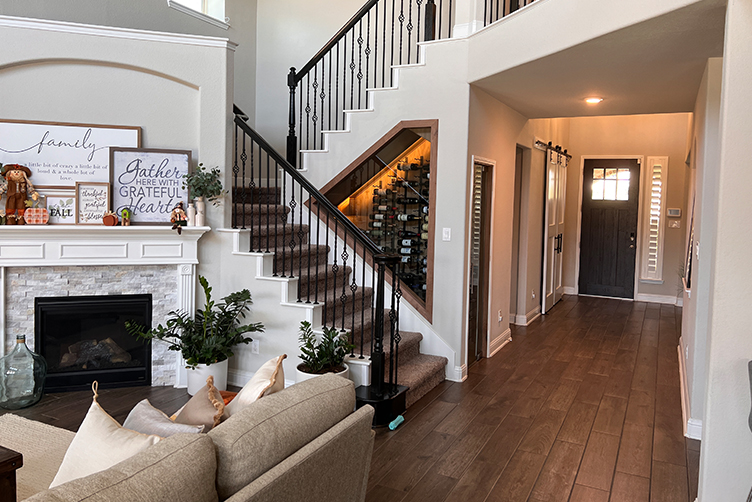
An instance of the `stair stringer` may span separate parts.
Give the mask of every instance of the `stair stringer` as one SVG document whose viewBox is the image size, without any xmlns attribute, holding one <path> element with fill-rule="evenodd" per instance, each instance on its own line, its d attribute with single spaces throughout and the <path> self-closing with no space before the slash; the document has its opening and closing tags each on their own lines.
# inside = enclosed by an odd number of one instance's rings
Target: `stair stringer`
<svg viewBox="0 0 752 502">
<path fill-rule="evenodd" d="M 234 357 L 230 359 L 230 365 L 228 381 L 231 385 L 243 386 L 266 361 L 281 354 L 287 354 L 287 358 L 283 364 L 286 386 L 295 383 L 295 369 L 301 361 L 299 357 L 298 336 L 300 321 L 307 320 L 314 326 L 321 326 L 322 305 L 315 305 L 296 301 L 298 278 L 273 277 L 274 253 L 253 253 L 241 251 L 249 248 L 250 230 L 230 229 L 219 229 L 218 233 L 221 240 L 221 291 L 215 291 L 213 295 L 218 298 L 232 292 L 247 288 L 251 293 L 253 301 L 248 322 L 262 322 L 265 327 L 264 333 L 253 333 L 252 338 L 260 342 L 259 354 L 252 354 L 250 345 L 241 345 L 236 348 Z"/>
</svg>

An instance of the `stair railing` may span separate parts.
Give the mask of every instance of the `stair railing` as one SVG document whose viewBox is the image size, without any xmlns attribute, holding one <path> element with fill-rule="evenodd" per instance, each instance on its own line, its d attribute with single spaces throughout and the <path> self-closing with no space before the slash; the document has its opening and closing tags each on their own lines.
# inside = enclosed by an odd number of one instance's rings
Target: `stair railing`
<svg viewBox="0 0 752 502">
<path fill-rule="evenodd" d="M 234 152 L 232 172 L 232 228 L 249 230 L 250 239 L 249 252 L 275 253 L 273 276 L 298 279 L 298 303 L 323 304 L 323 325 L 349 329 L 352 344 L 358 349 L 360 359 L 364 359 L 364 344 L 367 321 L 371 324 L 371 391 L 382 397 L 398 393 L 399 321 L 399 308 L 402 295 L 399 278 L 400 258 L 394 255 L 384 255 L 379 247 L 324 196 L 296 169 L 264 140 L 247 122 L 248 117 L 235 106 Z M 387 325 L 384 320 L 386 287 L 391 297 Z M 385 335 L 390 346 L 388 376 L 384 344 Z M 367 296 L 367 285 L 370 281 L 376 300 Z M 333 263 L 328 262 L 328 250 L 333 250 Z M 391 273 L 392 284 L 386 278 L 387 269 Z M 371 318 L 365 319 L 369 309 Z"/>
<path fill-rule="evenodd" d="M 484 27 L 489 25 L 510 14 L 532 3 L 535 0 L 485 0 L 484 5 Z"/>
<path fill-rule="evenodd" d="M 289 89 L 289 127 L 286 151 L 287 160 L 294 166 L 302 166 L 302 151 L 323 148 L 324 132 L 347 128 L 345 110 L 365 110 L 369 106 L 367 90 L 393 86 L 393 66 L 420 62 L 419 42 L 452 37 L 453 0 L 368 0 L 365 4 L 308 63 L 298 70 L 293 67 L 288 74 L 287 85 Z"/>
</svg>

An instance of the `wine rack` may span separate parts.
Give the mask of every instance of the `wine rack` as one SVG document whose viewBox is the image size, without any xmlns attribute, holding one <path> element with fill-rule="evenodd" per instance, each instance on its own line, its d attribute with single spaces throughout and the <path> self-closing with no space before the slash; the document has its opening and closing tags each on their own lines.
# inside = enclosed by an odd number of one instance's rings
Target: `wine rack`
<svg viewBox="0 0 752 502">
<path fill-rule="evenodd" d="M 428 261 L 430 198 L 430 163 L 422 156 L 415 158 L 402 158 L 396 164 L 396 168 L 392 169 L 373 186 L 372 203 L 368 215 L 368 228 L 364 228 L 374 242 L 381 247 L 384 252 L 400 255 L 402 262 L 400 277 L 403 283 L 422 299 L 426 299 L 426 282 Z"/>
</svg>

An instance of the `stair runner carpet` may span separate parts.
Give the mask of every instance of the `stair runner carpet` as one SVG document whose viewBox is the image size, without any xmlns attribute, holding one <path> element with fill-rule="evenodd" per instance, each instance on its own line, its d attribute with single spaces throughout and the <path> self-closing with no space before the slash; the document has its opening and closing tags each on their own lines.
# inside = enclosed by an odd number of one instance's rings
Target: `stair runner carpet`
<svg viewBox="0 0 752 502">
<path fill-rule="evenodd" d="M 282 224 L 288 219 L 290 208 L 279 203 L 279 194 L 272 189 L 257 188 L 252 191 L 246 188 L 245 199 L 241 204 L 237 191 L 234 197 L 235 221 L 238 227 L 249 229 L 253 235 L 254 251 L 266 251 L 275 253 L 274 269 L 277 274 L 297 277 L 300 270 L 299 287 L 301 301 L 324 304 L 323 325 L 346 329 L 352 333 L 356 357 L 360 357 L 361 337 L 362 341 L 362 356 L 366 359 L 370 357 L 372 346 L 372 327 L 374 323 L 373 288 L 358 286 L 355 292 L 350 291 L 352 268 L 340 265 L 336 274 L 327 260 L 330 250 L 326 245 L 309 244 L 309 226 L 302 224 Z M 396 366 L 398 383 L 409 387 L 406 397 L 408 407 L 445 379 L 446 358 L 420 353 L 421 332 L 400 331 L 401 340 L 398 352 L 398 362 Z M 391 369 L 389 359 L 391 353 L 389 313 L 388 308 L 384 314 L 384 349 L 387 363 L 386 372 L 387 377 Z M 295 247 L 289 246 L 294 237 Z"/>
</svg>

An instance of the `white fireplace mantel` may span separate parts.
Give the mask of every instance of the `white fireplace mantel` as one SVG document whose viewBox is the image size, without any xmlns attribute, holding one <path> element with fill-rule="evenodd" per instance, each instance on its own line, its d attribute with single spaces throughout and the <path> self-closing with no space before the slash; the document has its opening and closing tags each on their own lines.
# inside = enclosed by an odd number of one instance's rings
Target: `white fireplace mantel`
<svg viewBox="0 0 752 502">
<path fill-rule="evenodd" d="M 59 267 L 176 265 L 178 295 L 176 309 L 188 312 L 191 316 L 195 312 L 196 268 L 198 261 L 198 241 L 211 227 L 184 227 L 180 236 L 168 226 L 143 226 L 137 225 L 126 227 L 48 225 L 44 226 L 28 225 L 16 226 L 0 226 L 0 342 L 4 342 L 5 333 L 6 267 Z M 186 383 L 185 369 L 179 354 L 176 387 L 184 387 Z M 0 358 L 4 352 L 5 343 L 0 343 Z"/>
<path fill-rule="evenodd" d="M 0 227 L 0 267 L 57 266 L 136 265 L 198 264 L 198 241 L 205 232 L 210 231 L 210 227 L 184 227 L 180 236 L 168 226 L 140 226 L 116 227 L 94 226 L 64 226 L 6 225 Z"/>
</svg>

